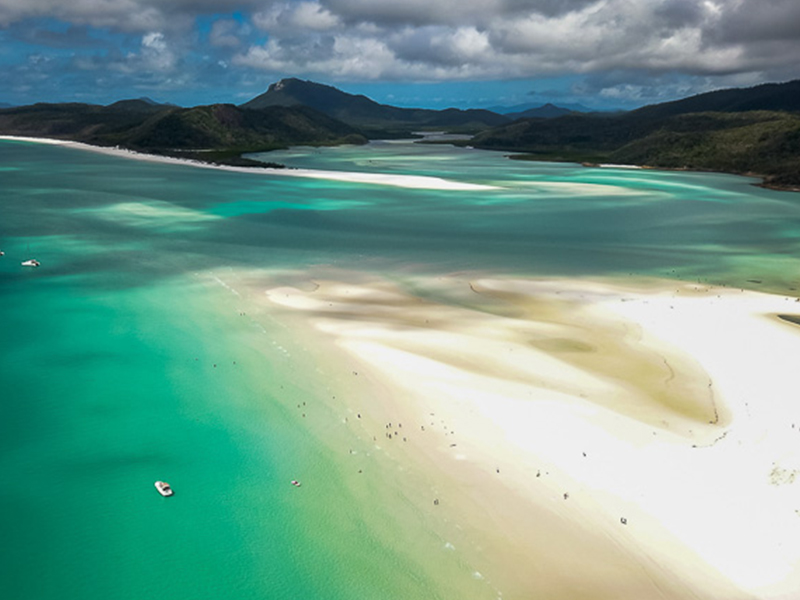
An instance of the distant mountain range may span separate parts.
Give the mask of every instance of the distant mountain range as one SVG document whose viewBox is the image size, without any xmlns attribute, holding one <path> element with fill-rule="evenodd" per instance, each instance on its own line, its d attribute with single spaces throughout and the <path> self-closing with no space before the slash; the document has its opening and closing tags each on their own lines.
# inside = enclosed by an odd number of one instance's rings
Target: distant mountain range
<svg viewBox="0 0 800 600">
<path fill-rule="evenodd" d="M 487 108 L 489 111 L 504 115 L 510 118 L 552 118 L 573 112 L 582 113 L 586 113 L 597 112 L 581 104 L 567 103 L 562 103 L 555 105 L 551 103 L 541 104 L 533 104 L 529 103 L 510 106 L 495 106 Z"/>
<path fill-rule="evenodd" d="M 404 128 L 445 126 L 449 128 L 461 127 L 470 131 L 497 126 L 521 118 L 552 118 L 575 112 L 592 112 L 588 108 L 578 105 L 556 106 L 550 103 L 538 106 L 522 105 L 484 109 L 449 109 L 441 110 L 401 108 L 380 104 L 362 95 L 353 95 L 323 84 L 291 78 L 271 85 L 265 93 L 241 105 L 244 108 L 256 109 L 271 106 L 289 106 L 306 105 L 340 120 L 363 127 L 383 129 L 393 126 Z"/>
<path fill-rule="evenodd" d="M 123 111 L 146 112 L 157 112 L 165 108 L 181 108 L 176 105 L 168 103 L 159 103 L 147 97 L 142 97 L 137 99 L 124 100 L 118 101 L 112 104 L 108 105 L 108 109 Z"/>
<path fill-rule="evenodd" d="M 591 163 L 610 162 L 669 168 L 697 169 L 762 175 L 769 186 L 800 190 L 800 81 L 710 92 L 677 101 L 648 106 L 625 113 L 582 113 L 574 107 L 547 105 L 504 114 L 485 110 L 438 110 L 401 108 L 380 104 L 364 96 L 349 94 L 328 85 L 286 78 L 270 86 L 266 92 L 241 105 L 220 104 L 185 108 L 155 102 L 147 98 L 120 101 L 107 106 L 84 104 L 40 104 L 0 109 L 0 133 L 75 140 L 97 145 L 110 146 L 229 164 L 264 165 L 241 157 L 243 153 L 267 150 L 294 145 L 322 145 L 364 143 L 369 139 L 411 136 L 414 130 L 437 130 L 474 135 L 467 143 L 475 147 L 524 153 L 513 157 Z"/>
<path fill-rule="evenodd" d="M 515 120 L 526 118 L 541 118 L 545 119 L 554 118 L 581 111 L 575 111 L 565 107 L 561 107 L 548 103 L 541 106 L 531 108 L 518 112 L 505 113 L 505 117 Z"/>
</svg>

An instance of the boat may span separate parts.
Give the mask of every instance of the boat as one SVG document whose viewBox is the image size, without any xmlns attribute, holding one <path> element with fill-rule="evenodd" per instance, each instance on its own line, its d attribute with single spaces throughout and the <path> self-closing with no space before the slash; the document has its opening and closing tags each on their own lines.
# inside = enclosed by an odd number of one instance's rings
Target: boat
<svg viewBox="0 0 800 600">
<path fill-rule="evenodd" d="M 296 487 L 300 487 L 301 485 L 301 483 L 297 480 L 292 480 L 291 483 L 293 485 Z"/>
<path fill-rule="evenodd" d="M 173 495 L 173 491 L 168 483 L 161 481 L 156 481 L 154 485 L 158 491 L 162 496 L 167 497 Z"/>
<path fill-rule="evenodd" d="M 34 259 L 28 259 L 30 260 L 23 261 L 20 265 L 27 267 L 36 267 L 40 266 L 40 262 L 38 260 Z"/>
</svg>

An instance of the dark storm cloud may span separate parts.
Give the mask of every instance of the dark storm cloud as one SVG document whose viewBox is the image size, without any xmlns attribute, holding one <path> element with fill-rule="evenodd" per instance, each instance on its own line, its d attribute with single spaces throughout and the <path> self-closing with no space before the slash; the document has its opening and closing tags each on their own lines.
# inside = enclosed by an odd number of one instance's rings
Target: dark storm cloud
<svg viewBox="0 0 800 600">
<path fill-rule="evenodd" d="M 59 19 L 72 23 L 134 31 L 139 29 L 166 28 L 177 26 L 185 26 L 193 21 L 197 15 L 223 13 L 253 10 L 269 4 L 269 0 L 236 0 L 230 3 L 217 0 L 73 0 L 65 2 L 61 0 L 0 0 L 0 26 L 17 22 L 24 19 L 45 17 Z"/>
<path fill-rule="evenodd" d="M 93 35 L 91 28 L 85 25 L 71 26 L 61 29 L 54 29 L 42 26 L 36 23 L 25 23 L 10 32 L 10 39 L 32 45 L 53 48 L 93 48 L 106 47 L 108 42 Z"/>
<path fill-rule="evenodd" d="M 744 0 L 723 11 L 715 27 L 706 32 L 709 41 L 713 43 L 746 44 L 750 42 L 773 41 L 777 40 L 797 42 L 800 37 L 800 3 L 796 0 Z"/>
<path fill-rule="evenodd" d="M 348 23 L 368 23 L 390 27 L 410 25 L 420 26 L 437 25 L 468 25 L 480 27 L 486 26 L 495 19 L 509 19 L 520 15 L 539 14 L 550 17 L 572 12 L 598 3 L 598 0 L 436 0 L 405 0 L 401 2 L 384 2 L 377 0 L 321 0 L 321 4 Z"/>
<path fill-rule="evenodd" d="M 700 3 L 695 0 L 668 0 L 657 5 L 654 10 L 654 14 L 660 27 L 673 30 L 679 28 L 697 26 L 701 26 L 703 21 L 706 17 L 706 12 L 702 7 Z"/>
</svg>

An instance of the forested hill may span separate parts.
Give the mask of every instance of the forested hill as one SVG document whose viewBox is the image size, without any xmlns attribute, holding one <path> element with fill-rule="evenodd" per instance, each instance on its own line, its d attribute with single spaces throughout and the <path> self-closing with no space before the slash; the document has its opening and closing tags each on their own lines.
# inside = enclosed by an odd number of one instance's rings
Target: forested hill
<svg viewBox="0 0 800 600">
<path fill-rule="evenodd" d="M 271 107 L 260 110 L 247 110 L 228 104 L 221 104 L 188 108 L 152 104 L 138 100 L 116 102 L 109 106 L 82 104 L 43 104 L 0 110 L 0 134 L 66 139 L 102 146 L 117 146 L 143 152 L 192 158 L 200 160 L 230 164 L 259 164 L 239 157 L 244 152 L 262 151 L 294 145 L 318 145 L 346 143 L 366 143 L 366 138 L 356 129 L 308 107 Z"/>
<path fill-rule="evenodd" d="M 713 91 L 670 102 L 646 106 L 629 113 L 632 117 L 652 119 L 690 113 L 709 112 L 737 112 L 762 111 L 800 112 L 800 79 L 784 83 L 770 83 L 748 88 L 736 88 Z"/>
<path fill-rule="evenodd" d="M 782 189 L 800 190 L 800 80 L 782 84 L 770 84 L 752 88 L 723 90 L 668 103 L 649 106 L 615 116 L 573 114 L 553 119 L 525 119 L 480 133 L 469 144 L 480 148 L 523 152 L 528 159 L 621 163 L 666 168 L 718 171 L 762 176 L 766 185 Z"/>
</svg>

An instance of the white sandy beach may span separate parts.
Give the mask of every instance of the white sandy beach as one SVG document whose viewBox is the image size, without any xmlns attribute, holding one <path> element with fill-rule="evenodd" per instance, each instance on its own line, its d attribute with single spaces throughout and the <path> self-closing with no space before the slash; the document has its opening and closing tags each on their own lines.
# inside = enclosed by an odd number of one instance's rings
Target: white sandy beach
<svg viewBox="0 0 800 600">
<path fill-rule="evenodd" d="M 777 319 L 776 314 L 800 314 L 795 298 L 669 281 L 515 280 L 475 275 L 413 281 L 447 301 L 424 300 L 387 281 L 354 278 L 320 281 L 314 292 L 279 286 L 266 292 L 270 303 L 325 335 L 377 382 L 385 412 L 414 425 L 410 444 L 450 481 L 450 500 L 474 516 L 473 528 L 483 532 L 476 560 L 494 561 L 494 577 L 507 583 L 508 597 L 631 598 L 795 598 L 800 594 L 800 404 L 796 399 L 794 362 L 800 354 L 800 326 Z"/>
<path fill-rule="evenodd" d="M 294 177 L 369 184 L 416 189 L 463 191 L 476 191 L 497 189 L 493 186 L 454 181 L 436 177 L 339 171 L 313 170 L 309 169 L 273 168 L 266 167 L 262 169 L 209 164 L 198 161 L 136 152 L 117 147 L 101 147 L 73 141 L 30 137 L 0 135 L 0 140 L 15 140 L 54 145 L 66 146 L 102 154 L 118 156 L 139 160 L 172 164 L 182 164 L 201 168 L 218 169 L 235 172 L 275 176 Z"/>
</svg>

